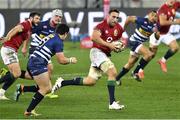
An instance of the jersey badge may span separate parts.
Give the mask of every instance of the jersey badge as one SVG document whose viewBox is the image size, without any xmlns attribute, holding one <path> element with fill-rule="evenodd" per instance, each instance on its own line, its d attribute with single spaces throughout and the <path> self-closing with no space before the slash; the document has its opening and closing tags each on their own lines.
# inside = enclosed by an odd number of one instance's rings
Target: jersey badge
<svg viewBox="0 0 180 120">
<path fill-rule="evenodd" d="M 117 36 L 118 34 L 118 30 L 116 28 L 114 31 L 114 36 Z"/>
<path fill-rule="evenodd" d="M 106 30 L 105 33 L 108 34 L 108 30 Z"/>
</svg>

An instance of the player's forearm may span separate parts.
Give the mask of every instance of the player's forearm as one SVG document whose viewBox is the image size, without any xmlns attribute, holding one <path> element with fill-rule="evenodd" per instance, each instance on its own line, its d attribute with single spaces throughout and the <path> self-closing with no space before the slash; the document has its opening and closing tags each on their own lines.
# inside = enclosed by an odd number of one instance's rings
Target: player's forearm
<svg viewBox="0 0 180 120">
<path fill-rule="evenodd" d="M 22 49 L 27 49 L 28 44 L 28 40 L 26 40 L 23 42 L 23 46 Z"/>
<path fill-rule="evenodd" d="M 96 38 L 93 39 L 91 40 L 99 44 L 104 46 L 109 47 L 109 43 L 104 41 L 104 40 L 100 38 L 98 38 L 94 39 Z"/>
</svg>

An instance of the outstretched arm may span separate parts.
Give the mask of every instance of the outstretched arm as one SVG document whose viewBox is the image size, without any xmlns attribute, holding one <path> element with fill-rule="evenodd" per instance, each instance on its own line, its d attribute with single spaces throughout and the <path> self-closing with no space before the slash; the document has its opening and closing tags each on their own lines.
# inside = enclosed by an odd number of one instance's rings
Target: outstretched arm
<svg viewBox="0 0 180 120">
<path fill-rule="evenodd" d="M 75 57 L 71 57 L 69 58 L 65 57 L 64 53 L 62 52 L 58 53 L 56 53 L 57 60 L 59 63 L 60 64 L 73 64 L 77 63 L 77 59 Z"/>
</svg>

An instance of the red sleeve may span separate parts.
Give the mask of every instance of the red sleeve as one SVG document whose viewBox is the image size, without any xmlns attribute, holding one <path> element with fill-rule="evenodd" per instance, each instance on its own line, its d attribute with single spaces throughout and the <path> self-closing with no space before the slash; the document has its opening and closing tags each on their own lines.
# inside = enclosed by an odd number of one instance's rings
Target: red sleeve
<svg viewBox="0 0 180 120">
<path fill-rule="evenodd" d="M 101 32 L 102 34 L 103 30 L 103 26 L 104 28 L 103 22 L 99 23 L 96 27 L 95 25 L 94 30 L 97 30 Z"/>
<path fill-rule="evenodd" d="M 177 9 L 180 8 L 180 2 L 176 2 L 175 5 L 176 10 Z"/>
<path fill-rule="evenodd" d="M 165 16 L 166 14 L 166 9 L 164 4 L 158 11 L 158 15 L 164 14 Z"/>
<path fill-rule="evenodd" d="M 26 32 L 27 32 L 31 29 L 29 21 L 25 21 L 25 22 L 20 23 L 23 27 L 23 31 Z"/>
</svg>

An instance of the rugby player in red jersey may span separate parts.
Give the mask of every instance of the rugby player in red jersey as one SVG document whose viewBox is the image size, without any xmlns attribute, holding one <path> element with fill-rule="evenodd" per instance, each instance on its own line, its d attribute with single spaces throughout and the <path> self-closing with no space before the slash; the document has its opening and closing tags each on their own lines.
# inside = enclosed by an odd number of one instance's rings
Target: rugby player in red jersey
<svg viewBox="0 0 180 120">
<path fill-rule="evenodd" d="M 3 45 L 1 49 L 1 56 L 4 63 L 8 67 L 9 71 L 6 75 L 1 78 L 0 79 L 0 84 L 3 83 L 4 83 L 1 89 L 0 90 L 0 100 L 5 100 L 9 99 L 5 96 L 5 92 L 14 82 L 21 74 L 21 71 L 17 54 L 19 48 L 23 43 L 22 52 L 24 54 L 26 54 L 27 50 L 27 46 L 29 38 L 31 34 L 31 30 L 33 25 L 37 25 L 40 21 L 40 13 L 36 12 L 32 12 L 29 16 L 29 19 L 21 23 L 20 23 L 10 30 L 6 36 L 7 37 L 1 38 L 1 42 L 3 42 Z"/>
<path fill-rule="evenodd" d="M 97 25 L 94 29 L 91 38 L 93 42 L 93 47 L 90 51 L 90 55 L 91 65 L 90 67 L 88 76 L 84 78 L 78 77 L 71 80 L 63 80 L 62 78 L 58 78 L 58 79 L 52 89 L 52 93 L 53 92 L 59 88 L 64 86 L 71 85 L 85 85 L 90 86 L 95 85 L 97 80 L 101 77 L 102 73 L 103 73 L 107 74 L 108 78 L 107 82 L 107 86 L 109 94 L 109 109 L 120 109 L 124 108 L 124 105 L 120 105 L 115 99 L 114 93 L 115 91 L 115 87 L 116 81 L 115 81 L 117 73 L 116 69 L 113 63 L 110 59 L 110 55 L 111 51 L 116 49 L 117 46 L 112 41 L 116 41 L 121 39 L 122 34 L 124 31 L 122 27 L 118 24 L 119 12 L 118 10 L 114 9 L 113 9 L 109 11 L 109 14 L 106 19 Z"/>
<path fill-rule="evenodd" d="M 178 8 L 180 8 L 180 2 L 179 2 L 175 0 L 166 0 L 166 3 L 161 6 L 158 10 L 158 22 L 160 34 L 160 36 L 159 40 L 156 40 L 154 36 L 154 33 L 150 38 L 150 50 L 154 52 L 154 56 L 156 54 L 158 46 L 161 42 L 168 46 L 169 48 L 169 49 L 165 54 L 158 62 L 160 65 L 163 72 L 167 72 L 166 61 L 170 58 L 179 50 L 179 46 L 176 41 L 176 39 L 172 34 L 168 33 L 170 26 L 174 24 L 180 24 L 180 19 L 175 19 L 175 15 Z"/>
</svg>

